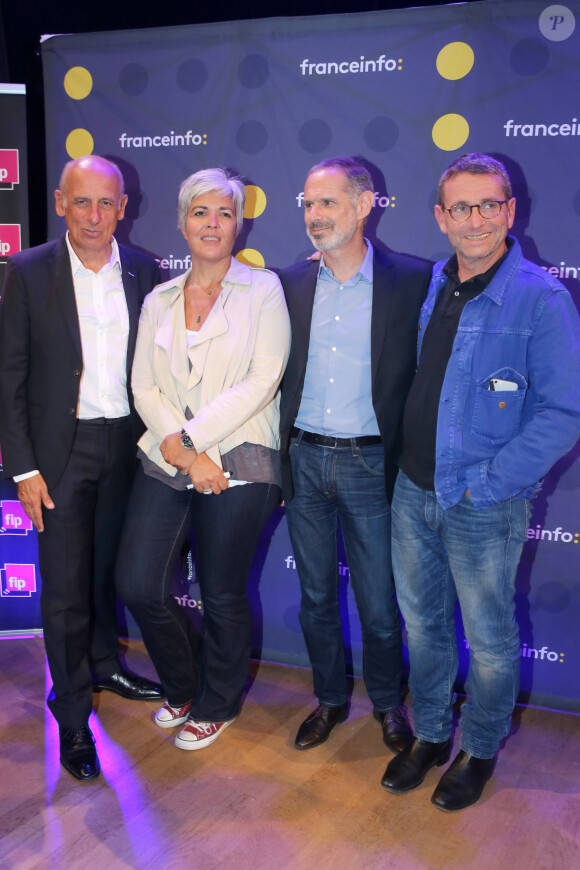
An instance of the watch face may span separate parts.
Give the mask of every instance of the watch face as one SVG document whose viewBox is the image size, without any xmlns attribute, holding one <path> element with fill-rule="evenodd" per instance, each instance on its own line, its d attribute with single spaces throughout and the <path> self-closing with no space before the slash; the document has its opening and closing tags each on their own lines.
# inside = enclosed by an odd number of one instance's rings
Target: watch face
<svg viewBox="0 0 580 870">
<path fill-rule="evenodd" d="M 194 445 L 192 440 L 188 433 L 183 429 L 180 434 L 181 434 L 181 441 L 183 446 L 187 449 L 192 449 Z"/>
</svg>

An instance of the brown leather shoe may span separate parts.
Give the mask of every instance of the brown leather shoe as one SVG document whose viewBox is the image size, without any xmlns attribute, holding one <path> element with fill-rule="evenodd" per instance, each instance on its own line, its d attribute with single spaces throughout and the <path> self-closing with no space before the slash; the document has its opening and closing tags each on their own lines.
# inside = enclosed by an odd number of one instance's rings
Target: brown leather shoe
<svg viewBox="0 0 580 870">
<path fill-rule="evenodd" d="M 438 808 L 448 812 L 459 810 L 474 804 L 480 798 L 486 782 L 492 775 L 495 765 L 496 757 L 480 759 L 461 750 L 440 780 L 430 801 Z"/>
<path fill-rule="evenodd" d="M 425 741 L 415 737 L 411 743 L 400 753 L 393 758 L 388 765 L 381 781 L 381 785 L 388 791 L 395 794 L 406 792 L 416 787 L 422 783 L 427 772 L 434 766 L 440 766 L 448 761 L 450 753 L 451 741 L 436 743 Z"/>
<path fill-rule="evenodd" d="M 321 704 L 309 715 L 299 727 L 294 744 L 297 749 L 302 750 L 310 749 L 320 745 L 326 741 L 335 725 L 345 720 L 348 715 L 348 703 L 338 707 L 329 707 Z"/>
<path fill-rule="evenodd" d="M 408 721 L 406 707 L 400 704 L 397 708 L 383 712 L 375 713 L 375 716 L 382 726 L 383 736 L 383 741 L 390 750 L 396 753 L 402 752 L 413 739 L 413 732 Z"/>
</svg>

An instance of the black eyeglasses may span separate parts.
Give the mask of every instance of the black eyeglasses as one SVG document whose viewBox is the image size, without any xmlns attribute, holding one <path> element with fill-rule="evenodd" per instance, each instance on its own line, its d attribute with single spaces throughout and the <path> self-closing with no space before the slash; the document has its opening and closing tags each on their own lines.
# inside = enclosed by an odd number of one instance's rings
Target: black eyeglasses
<svg viewBox="0 0 580 870">
<path fill-rule="evenodd" d="M 478 204 L 470 205 L 466 203 L 459 203 L 449 208 L 444 208 L 450 215 L 453 220 L 457 222 L 466 222 L 471 216 L 473 209 L 477 209 L 480 216 L 485 219 L 491 219 L 499 215 L 502 206 L 508 200 L 496 201 L 488 201 Z"/>
</svg>

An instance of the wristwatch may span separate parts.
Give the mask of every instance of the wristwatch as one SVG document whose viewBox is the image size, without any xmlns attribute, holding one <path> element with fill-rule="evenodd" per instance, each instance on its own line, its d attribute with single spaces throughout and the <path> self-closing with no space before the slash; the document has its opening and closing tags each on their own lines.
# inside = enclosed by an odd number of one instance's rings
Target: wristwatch
<svg viewBox="0 0 580 870">
<path fill-rule="evenodd" d="M 181 442 L 183 447 L 189 450 L 194 449 L 194 445 L 192 440 L 190 436 L 185 429 L 182 428 L 180 432 Z"/>
</svg>

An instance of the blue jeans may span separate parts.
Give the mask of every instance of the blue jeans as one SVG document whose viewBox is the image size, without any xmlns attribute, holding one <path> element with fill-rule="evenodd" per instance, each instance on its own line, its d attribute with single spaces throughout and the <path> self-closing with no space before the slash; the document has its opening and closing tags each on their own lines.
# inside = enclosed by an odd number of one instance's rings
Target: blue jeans
<svg viewBox="0 0 580 870">
<path fill-rule="evenodd" d="M 358 448 L 330 448 L 306 443 L 299 437 L 291 439 L 290 454 L 295 496 L 286 504 L 287 522 L 301 586 L 301 608 L 300 619 L 313 672 L 314 692 L 320 703 L 330 707 L 345 704 L 348 698 L 344 647 L 338 597 L 337 527 L 340 522 L 353 590 L 361 622 L 363 646 L 363 674 L 369 696 L 377 713 L 399 706 L 401 693 L 402 645 L 400 617 L 395 597 L 390 550 L 390 510 L 385 491 L 383 449 L 381 445 Z"/>
<path fill-rule="evenodd" d="M 135 618 L 171 705 L 180 706 L 193 700 L 190 716 L 200 721 L 222 721 L 237 716 L 247 675 L 251 644 L 251 614 L 246 588 L 247 577 L 261 530 L 280 497 L 280 488 L 263 483 L 232 487 L 219 495 L 203 495 L 192 490 L 178 491 L 144 474 L 140 465 L 133 487 L 117 564 L 118 591 Z M 204 613 L 204 632 L 201 644 L 188 613 L 174 599 L 172 589 L 175 563 L 192 529 L 194 555 Z"/>
<path fill-rule="evenodd" d="M 407 631 L 410 665 L 410 687 L 414 702 L 415 735 L 430 742 L 443 742 L 451 736 L 453 692 L 458 666 L 458 655 L 454 611 L 459 600 L 465 634 L 470 647 L 469 698 L 461 709 L 462 749 L 478 758 L 490 758 L 498 750 L 500 741 L 508 734 L 519 687 L 520 657 L 519 631 L 515 619 L 515 576 L 528 525 L 530 508 L 527 500 L 510 499 L 484 510 L 476 510 L 467 494 L 458 504 L 444 511 L 438 503 L 435 494 L 418 488 L 402 473 L 398 474 L 392 507 L 392 531 L 393 563 L 397 593 Z"/>
</svg>

